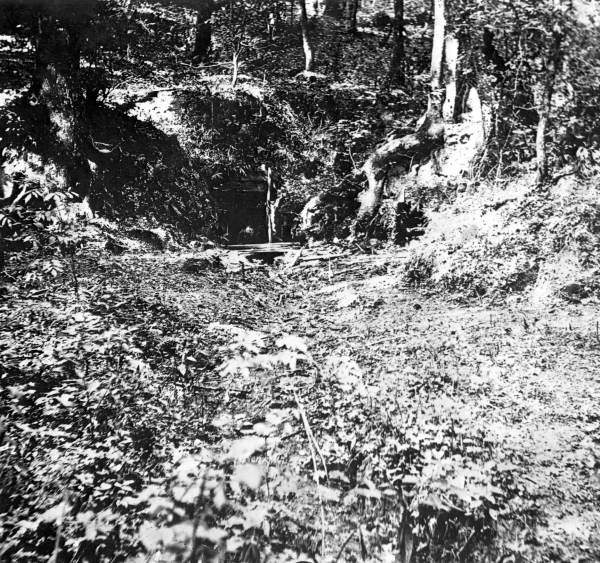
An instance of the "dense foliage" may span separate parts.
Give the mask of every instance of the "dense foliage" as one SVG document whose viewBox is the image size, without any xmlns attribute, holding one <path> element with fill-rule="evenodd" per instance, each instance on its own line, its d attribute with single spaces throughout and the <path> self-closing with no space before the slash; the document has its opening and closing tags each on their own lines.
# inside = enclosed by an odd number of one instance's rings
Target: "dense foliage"
<svg viewBox="0 0 600 563">
<path fill-rule="evenodd" d="M 406 336 L 357 334 L 402 375 L 401 381 L 372 381 L 348 348 L 330 355 L 326 338 L 315 351 L 283 330 L 279 304 L 291 302 L 285 314 L 297 318 L 299 303 L 354 325 L 354 307 L 366 318 L 376 317 L 381 301 L 365 302 L 343 287 L 338 302 L 287 266 L 280 270 L 226 269 L 218 251 L 187 268 L 166 251 L 212 248 L 211 239 L 226 243 L 266 240 L 265 210 L 275 209 L 274 240 L 345 241 L 344 251 L 374 252 L 381 240 L 410 245 L 402 268 L 372 271 L 418 285 L 492 299 L 526 291 L 539 302 L 559 296 L 574 304 L 593 299 L 600 290 L 600 212 L 596 188 L 600 170 L 600 11 L 593 0 L 434 0 L 325 1 L 233 0 L 7 0 L 0 2 L 0 463 L 0 561 L 326 561 L 398 561 L 513 560 L 536 544 L 529 526 L 537 515 L 534 496 L 516 486 L 518 472 L 503 447 L 485 405 L 473 405 L 502 377 L 511 378 L 512 356 L 498 361 L 464 336 L 458 322 L 450 322 L 447 339 L 436 340 L 429 329 Z M 555 334 L 561 346 L 597 353 L 596 334 Z M 550 329 L 527 340 L 524 355 L 531 359 L 543 341 L 548 363 L 557 359 Z M 502 525 L 518 527 L 519 539 L 502 547 L 493 543 Z M 330 256 L 315 273 L 336 284 Z M 595 461 L 573 465 L 592 482 Z M 577 420 L 596 430 L 597 415 L 584 411 Z M 384 321 L 396 331 L 408 309 Z M 315 335 L 313 323 L 305 317 L 296 329 Z M 476 333 L 492 351 L 487 333 Z"/>
</svg>

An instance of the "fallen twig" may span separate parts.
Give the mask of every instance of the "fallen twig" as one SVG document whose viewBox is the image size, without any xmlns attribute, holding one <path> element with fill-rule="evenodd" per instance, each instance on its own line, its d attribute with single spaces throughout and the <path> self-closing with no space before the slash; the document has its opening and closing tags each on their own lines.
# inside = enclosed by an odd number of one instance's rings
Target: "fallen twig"
<svg viewBox="0 0 600 563">
<path fill-rule="evenodd" d="M 305 409 L 304 409 L 295 390 L 294 393 L 295 399 L 305 427 L 305 430 L 312 445 L 318 454 L 322 464 L 327 481 L 329 482 L 329 479 L 327 467 L 324 457 L 319 447 L 313 432 L 312 431 L 309 424 Z"/>
<path fill-rule="evenodd" d="M 332 254 L 317 256 L 308 256 L 300 260 L 301 263 L 316 261 L 322 261 L 339 258 L 350 256 L 350 254 L 346 253 L 342 253 L 338 254 Z"/>
<path fill-rule="evenodd" d="M 67 511 L 67 501 L 68 497 L 66 489 L 63 494 L 63 500 L 61 504 L 61 512 L 58 521 L 57 531 L 56 533 L 53 551 L 48 563 L 57 563 L 60 552 L 60 544 L 62 537 L 63 530 L 63 526 Z"/>
<path fill-rule="evenodd" d="M 320 488 L 319 480 L 317 472 L 318 471 L 315 450 L 318 451 L 320 457 L 323 464 L 326 477 L 328 478 L 327 468 L 324 459 L 312 432 L 303 406 L 295 390 L 294 391 L 294 397 L 303 422 L 304 427 L 307 437 L 313 465 L 313 478 L 316 484 L 321 516 L 321 554 L 324 558 L 325 548 L 325 532 L 326 526 L 324 506 L 323 500 Z"/>
<path fill-rule="evenodd" d="M 399 335 L 396 335 L 389 337 L 382 338 L 378 340 L 369 343 L 369 346 L 371 346 L 383 343 L 388 342 L 399 340 L 405 337 L 404 333 Z"/>
<path fill-rule="evenodd" d="M 334 563 L 338 563 L 337 562 L 340 558 L 345 548 L 350 541 L 354 536 L 356 532 L 352 531 L 348 537 L 342 545 L 334 561 Z"/>
<path fill-rule="evenodd" d="M 333 272 L 334 275 L 339 275 L 355 271 L 361 269 L 362 265 L 361 264 L 357 264 L 357 265 L 342 270 L 338 270 Z"/>
</svg>

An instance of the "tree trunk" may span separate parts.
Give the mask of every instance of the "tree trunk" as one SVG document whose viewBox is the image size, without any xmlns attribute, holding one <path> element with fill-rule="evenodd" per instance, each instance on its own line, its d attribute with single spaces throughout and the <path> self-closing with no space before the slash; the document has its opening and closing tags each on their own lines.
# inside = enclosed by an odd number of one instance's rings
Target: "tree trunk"
<svg viewBox="0 0 600 563">
<path fill-rule="evenodd" d="M 83 135 L 82 130 L 83 92 L 79 81 L 81 44 L 78 26 L 61 24 L 51 16 L 39 16 L 38 21 L 38 38 L 36 47 L 34 89 L 47 110 L 49 119 L 56 137 L 57 161 L 61 170 L 56 182 L 59 187 L 72 189 L 83 197 L 88 193 L 91 174 L 88 161 L 81 153 Z"/>
<path fill-rule="evenodd" d="M 494 68 L 494 74 L 499 82 L 504 78 L 504 73 L 506 70 L 506 62 L 497 50 L 494 41 L 494 31 L 488 27 L 484 27 L 483 36 L 482 52 L 488 63 L 492 64 Z"/>
<path fill-rule="evenodd" d="M 206 62 L 209 56 L 212 40 L 212 32 L 211 19 L 214 7 L 213 0 L 205 0 L 200 6 L 197 11 L 195 27 L 195 36 L 194 47 L 192 57 L 200 62 Z"/>
<path fill-rule="evenodd" d="M 299 0 L 301 15 L 300 21 L 301 25 L 302 40 L 305 59 L 305 71 L 308 72 L 312 71 L 313 67 L 313 52 L 308 31 L 308 22 L 306 6 L 306 0 Z"/>
<path fill-rule="evenodd" d="M 341 19 L 344 14 L 344 4 L 343 0 L 325 0 L 325 4 L 324 11 L 323 15 L 332 17 L 336 19 Z"/>
<path fill-rule="evenodd" d="M 348 33 L 353 34 L 357 32 L 357 18 L 358 4 L 359 0 L 345 0 L 345 31 Z"/>
<path fill-rule="evenodd" d="M 441 118 L 442 100 L 442 88 L 441 84 L 442 70 L 442 65 L 444 46 L 445 22 L 445 7 L 444 0 L 433 0 L 434 18 L 434 30 L 431 61 L 430 91 L 429 95 L 428 116 L 431 121 L 437 121 Z"/>
<path fill-rule="evenodd" d="M 451 34 L 446 37 L 445 44 L 446 87 L 445 98 L 442 112 L 444 121 L 449 122 L 453 121 L 454 117 L 456 97 L 456 86 L 457 68 L 459 45 L 458 39 Z"/>
<path fill-rule="evenodd" d="M 352 228 L 354 233 L 358 230 L 367 228 L 368 224 L 375 216 L 381 204 L 384 187 L 388 179 L 388 170 L 398 166 L 409 172 L 412 166 L 424 161 L 443 144 L 443 128 L 426 127 L 420 129 L 415 133 L 398 138 L 391 138 L 377 148 L 367 160 L 363 166 L 362 170 L 367 178 L 367 187 L 360 193 L 358 198 L 360 205 L 355 223 Z"/>
<path fill-rule="evenodd" d="M 537 176 L 536 180 L 538 184 L 543 184 L 547 178 L 547 159 L 545 138 L 549 111 L 545 106 L 544 108 L 540 109 L 536 135 L 536 156 Z"/>
<path fill-rule="evenodd" d="M 240 54 L 236 49 L 232 56 L 232 65 L 233 67 L 232 72 L 231 87 L 236 89 L 238 79 L 239 71 L 239 58 Z"/>
<path fill-rule="evenodd" d="M 392 53 L 388 77 L 388 84 L 391 85 L 403 84 L 405 79 L 404 67 L 405 61 L 404 36 L 404 0 L 394 0 L 394 20 L 392 25 L 393 41 Z"/>
<path fill-rule="evenodd" d="M 546 134 L 552 106 L 552 98 L 557 75 L 561 61 L 562 55 L 561 49 L 562 35 L 558 24 L 553 31 L 553 38 L 550 53 L 546 61 L 546 75 L 538 106 L 538 122 L 536 136 L 536 154 L 537 176 L 537 183 L 542 184 L 547 181 L 548 173 L 548 162 L 546 146 Z"/>
<path fill-rule="evenodd" d="M 370 225 L 380 208 L 384 187 L 388 179 L 389 170 L 399 166 L 407 172 L 414 166 L 426 162 L 443 145 L 445 134 L 442 118 L 442 99 L 443 93 L 441 84 L 445 26 L 444 0 L 434 0 L 434 33 L 432 50 L 429 107 L 422 123 L 415 133 L 399 138 L 391 138 L 377 148 L 366 161 L 362 169 L 367 179 L 367 186 L 358 196 L 360 206 L 351 231 L 355 234 L 360 230 L 369 231 Z"/>
<path fill-rule="evenodd" d="M 127 0 L 125 4 L 126 22 L 126 58 L 129 63 L 133 61 L 132 49 L 133 50 L 132 40 L 134 33 L 132 23 L 136 12 L 134 4 L 134 0 Z"/>
<path fill-rule="evenodd" d="M 274 11 L 270 11 L 268 15 L 267 20 L 267 30 L 269 37 L 269 42 L 273 42 L 275 34 L 276 26 L 277 19 Z"/>
</svg>

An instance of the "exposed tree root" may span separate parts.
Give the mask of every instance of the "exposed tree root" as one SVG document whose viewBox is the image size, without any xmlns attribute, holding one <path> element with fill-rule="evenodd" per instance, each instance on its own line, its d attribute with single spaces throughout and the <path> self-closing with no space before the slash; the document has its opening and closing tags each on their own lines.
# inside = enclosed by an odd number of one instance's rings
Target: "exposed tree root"
<svg viewBox="0 0 600 563">
<path fill-rule="evenodd" d="M 416 166 L 431 158 L 433 154 L 443 146 L 444 140 L 444 125 L 440 122 L 432 122 L 428 116 L 419 129 L 414 133 L 398 138 L 391 138 L 377 148 L 364 164 L 362 170 L 367 178 L 368 185 L 359 195 L 360 206 L 352 230 L 353 234 L 365 229 L 378 211 L 381 201 L 389 170 L 393 167 L 400 166 L 407 173 Z"/>
</svg>

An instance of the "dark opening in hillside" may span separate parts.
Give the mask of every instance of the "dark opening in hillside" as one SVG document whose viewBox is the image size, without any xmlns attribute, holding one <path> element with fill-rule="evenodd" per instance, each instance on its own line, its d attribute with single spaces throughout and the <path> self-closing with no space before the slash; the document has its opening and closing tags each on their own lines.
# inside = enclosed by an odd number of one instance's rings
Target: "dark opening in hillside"
<svg viewBox="0 0 600 563">
<path fill-rule="evenodd" d="M 220 187 L 213 190 L 213 195 L 216 205 L 219 234 L 230 244 L 264 243 L 269 242 L 269 224 L 271 224 L 271 238 L 273 242 L 291 241 L 291 230 L 290 221 L 285 220 L 277 210 L 278 197 L 277 188 L 274 183 L 269 189 L 264 175 L 256 174 L 230 181 Z"/>
<path fill-rule="evenodd" d="M 264 192 L 249 192 L 219 191 L 214 193 L 217 205 L 219 233 L 230 243 L 259 243 L 268 241 L 267 221 L 266 198 Z"/>
</svg>

